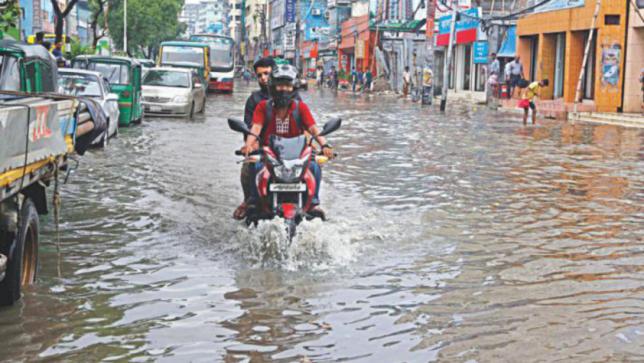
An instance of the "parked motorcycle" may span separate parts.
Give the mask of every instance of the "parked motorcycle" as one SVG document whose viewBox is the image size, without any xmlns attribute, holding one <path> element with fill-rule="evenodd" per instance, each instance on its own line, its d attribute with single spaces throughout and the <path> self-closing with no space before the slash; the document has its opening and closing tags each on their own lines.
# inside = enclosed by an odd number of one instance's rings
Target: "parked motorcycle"
<svg viewBox="0 0 644 363">
<path fill-rule="evenodd" d="M 325 221 L 325 216 L 312 209 L 312 203 L 317 185 L 314 175 L 308 167 L 313 159 L 320 165 L 325 163 L 329 160 L 323 155 L 315 155 L 310 143 L 304 135 L 288 138 L 273 135 L 270 140 L 269 146 L 265 146 L 251 153 L 243 162 L 256 163 L 261 161 L 263 165 L 256 178 L 257 192 L 260 198 L 257 207 L 247 210 L 246 221 L 247 225 L 256 224 L 259 220 L 272 219 L 276 216 L 283 218 L 285 222 L 289 241 L 295 234 L 297 225 L 304 219 L 320 218 Z M 331 120 L 324 125 L 320 135 L 325 136 L 339 129 L 341 125 L 341 118 Z M 228 119 L 229 127 L 233 130 L 248 135 L 250 131 L 244 122 L 234 119 Z M 242 155 L 241 151 L 237 150 L 234 154 Z"/>
</svg>

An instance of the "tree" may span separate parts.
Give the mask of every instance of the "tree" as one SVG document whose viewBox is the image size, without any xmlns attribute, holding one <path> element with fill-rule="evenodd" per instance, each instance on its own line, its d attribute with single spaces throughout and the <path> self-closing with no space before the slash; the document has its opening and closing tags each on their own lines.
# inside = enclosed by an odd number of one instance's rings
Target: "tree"
<svg viewBox="0 0 644 363">
<path fill-rule="evenodd" d="M 107 0 L 89 0 L 88 3 L 91 11 L 90 26 L 92 33 L 92 48 L 96 48 L 98 41 L 106 35 L 107 30 L 105 27 L 101 27 L 100 24 L 105 22 L 105 18 L 104 14 L 105 10 L 108 5 L 109 1 Z"/>
<path fill-rule="evenodd" d="M 185 25 L 178 22 L 178 17 L 183 5 L 183 0 L 128 0 L 127 23 L 128 45 L 127 54 L 135 53 L 150 57 L 162 41 L 175 39 L 185 31 Z M 110 34 L 117 48 L 123 48 L 123 1 L 119 0 L 113 6 L 110 1 L 110 12 L 108 19 Z"/>
<path fill-rule="evenodd" d="M 19 19 L 20 11 L 18 0 L 11 0 L 4 3 L 0 0 L 0 40 L 1 38 L 1 34 L 7 32 L 11 29 L 17 28 Z"/>
<path fill-rule="evenodd" d="M 63 30 L 64 26 L 64 21 L 66 17 L 71 11 L 77 2 L 79 0 L 69 0 L 66 5 L 64 11 L 61 11 L 60 7 L 57 0 L 51 0 L 55 16 L 55 42 L 57 43 L 62 41 Z"/>
</svg>

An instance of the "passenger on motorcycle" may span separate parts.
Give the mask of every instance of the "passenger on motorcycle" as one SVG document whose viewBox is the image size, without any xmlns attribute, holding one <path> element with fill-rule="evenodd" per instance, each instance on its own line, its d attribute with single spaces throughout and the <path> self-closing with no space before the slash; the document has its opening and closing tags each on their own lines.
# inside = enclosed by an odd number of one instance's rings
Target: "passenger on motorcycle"
<svg viewBox="0 0 644 363">
<path fill-rule="evenodd" d="M 264 146 L 269 145 L 271 135 L 276 135 L 284 137 L 296 137 L 308 132 L 319 144 L 323 153 L 327 158 L 332 159 L 334 155 L 333 150 L 324 137 L 319 135 L 320 131 L 316 124 L 309 108 L 304 102 L 298 99 L 294 86 L 296 81 L 297 73 L 296 68 L 290 65 L 280 65 L 275 67 L 271 75 L 270 84 L 271 99 L 260 101 L 254 112 L 250 132 L 241 151 L 246 156 L 258 148 L 257 140 Z M 319 165 L 313 160 L 310 164 L 311 170 L 315 177 L 317 185 L 313 202 L 319 210 L 319 191 L 321 180 L 321 171 Z M 252 177 L 254 200 L 257 201 L 257 189 L 255 185 L 256 179 Z M 263 167 L 261 163 L 256 163 L 255 172 L 259 171 Z"/>
<path fill-rule="evenodd" d="M 269 89 L 269 82 L 271 73 L 275 66 L 273 58 L 268 57 L 260 59 L 254 63 L 254 69 L 260 89 L 251 93 L 246 102 L 244 112 L 244 121 L 250 129 L 252 125 L 253 114 L 257 106 L 262 100 L 266 100 L 270 98 Z M 253 174 L 252 165 L 244 162 L 242 165 L 240 178 L 244 196 L 244 199 L 234 212 L 233 217 L 240 220 L 245 218 L 252 193 L 253 182 L 251 181 Z"/>
</svg>

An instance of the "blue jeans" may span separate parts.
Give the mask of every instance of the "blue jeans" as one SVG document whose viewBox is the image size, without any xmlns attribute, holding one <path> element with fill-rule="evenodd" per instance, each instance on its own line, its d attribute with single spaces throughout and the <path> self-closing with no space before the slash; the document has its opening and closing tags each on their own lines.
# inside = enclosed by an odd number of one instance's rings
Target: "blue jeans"
<svg viewBox="0 0 644 363">
<path fill-rule="evenodd" d="M 318 163 L 312 160 L 309 165 L 309 169 L 313 174 L 316 181 L 316 188 L 314 196 L 312 201 L 312 205 L 319 205 L 319 193 L 321 184 L 322 172 L 320 167 Z M 263 162 L 257 162 L 254 166 L 252 178 L 252 190 L 251 203 L 254 204 L 259 200 L 259 196 L 256 183 L 256 177 L 259 172 L 263 167 Z"/>
</svg>

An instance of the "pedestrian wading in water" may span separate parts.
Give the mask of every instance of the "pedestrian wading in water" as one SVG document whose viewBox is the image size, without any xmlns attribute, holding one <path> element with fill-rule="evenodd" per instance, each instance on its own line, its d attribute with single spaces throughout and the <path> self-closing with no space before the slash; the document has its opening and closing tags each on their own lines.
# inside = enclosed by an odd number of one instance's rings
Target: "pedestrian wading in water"
<svg viewBox="0 0 644 363">
<path fill-rule="evenodd" d="M 523 124 L 526 125 L 527 123 L 528 112 L 528 108 L 532 109 L 532 124 L 536 124 L 536 112 L 537 114 L 536 106 L 534 102 L 534 96 L 540 96 L 541 90 L 543 87 L 547 87 L 549 83 L 548 79 L 544 79 L 538 82 L 536 81 L 531 83 L 521 91 L 521 99 L 519 102 L 519 107 L 524 109 Z"/>
</svg>

